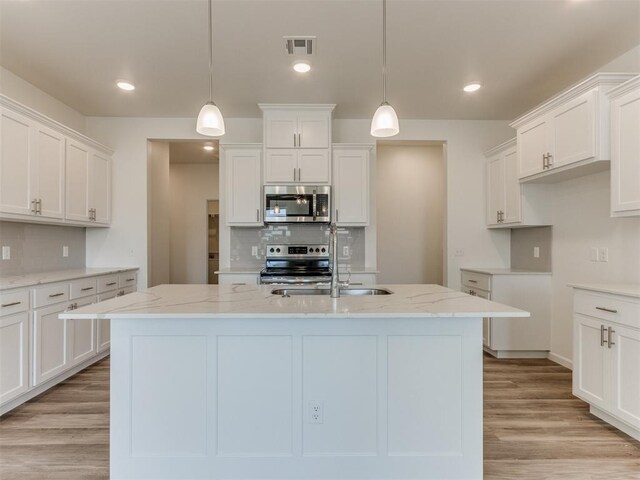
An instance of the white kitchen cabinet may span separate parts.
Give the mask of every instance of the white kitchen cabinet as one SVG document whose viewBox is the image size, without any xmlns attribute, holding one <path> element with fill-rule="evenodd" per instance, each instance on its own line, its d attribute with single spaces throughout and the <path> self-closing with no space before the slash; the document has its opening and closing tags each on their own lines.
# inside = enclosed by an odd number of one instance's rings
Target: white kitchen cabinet
<svg viewBox="0 0 640 480">
<path fill-rule="evenodd" d="M 486 218 L 487 226 L 494 228 L 504 227 L 508 228 L 547 225 L 551 225 L 551 212 L 548 193 L 546 185 L 523 185 L 518 180 L 516 139 L 512 139 L 484 153 L 487 159 L 486 168 Z"/>
<path fill-rule="evenodd" d="M 111 158 L 96 151 L 92 151 L 90 156 L 88 182 L 89 182 L 89 205 L 93 212 L 93 224 L 109 225 L 111 218 Z"/>
<path fill-rule="evenodd" d="M 222 168 L 224 172 L 224 195 L 220 195 L 226 203 L 226 224 L 230 226 L 262 226 L 263 222 L 261 206 L 262 187 L 261 182 L 261 156 L 262 150 L 260 146 L 237 145 L 222 145 Z"/>
<path fill-rule="evenodd" d="M 609 92 L 611 115 L 611 216 L 636 216 L 640 214 L 640 75 Z"/>
<path fill-rule="evenodd" d="M 590 404 L 591 413 L 610 423 L 640 441 L 640 376 L 638 369 L 640 362 L 640 298 L 636 296 L 629 296 L 613 294 L 609 291 L 599 291 L 574 285 L 574 337 L 573 360 L 573 394 Z"/>
<path fill-rule="evenodd" d="M 323 184 L 330 183 L 330 169 L 329 150 L 283 149 L 267 149 L 265 152 L 265 183 L 274 184 L 285 184 L 302 183 Z"/>
<path fill-rule="evenodd" d="M 16 314 L 0 316 L 0 405 L 5 404 L 29 390 L 29 361 L 28 357 L 29 345 L 29 314 L 26 310 Z"/>
<path fill-rule="evenodd" d="M 0 188 L 0 211 L 4 213 L 47 218 L 62 219 L 64 215 L 64 205 L 63 200 L 65 136 L 26 116 L 2 107 L 0 113 L 1 117 Z"/>
<path fill-rule="evenodd" d="M 365 226 L 369 224 L 370 152 L 372 147 L 367 145 L 333 145 L 333 200 L 335 211 L 335 221 L 340 226 Z"/>
<path fill-rule="evenodd" d="M 510 269 L 472 269 L 462 268 L 461 273 L 462 290 L 466 293 L 522 309 L 531 313 L 531 317 L 517 318 L 488 318 L 483 321 L 484 350 L 498 358 L 530 358 L 535 357 L 546 358 L 550 345 L 550 319 L 551 277 L 550 273 L 528 272 L 514 271 Z"/>
<path fill-rule="evenodd" d="M 606 169 L 611 158 L 609 136 L 609 101 L 605 93 L 617 85 L 630 79 L 633 75 L 621 74 L 599 73 L 583 81 L 512 122 L 511 126 L 517 129 L 518 161 L 518 177 L 521 182 L 532 182 L 551 183 Z"/>
<path fill-rule="evenodd" d="M 59 314 L 67 309 L 68 303 L 64 302 L 37 309 L 33 313 L 33 353 L 32 357 L 33 367 L 33 385 L 37 386 L 63 372 L 70 367 L 70 359 L 68 353 L 69 348 L 68 343 L 70 335 L 69 330 L 69 321 L 57 318 Z"/>
<path fill-rule="evenodd" d="M 219 272 L 218 276 L 220 285 L 226 284 L 237 285 L 254 285 L 259 284 L 259 272 L 253 273 L 241 272 L 243 273 L 227 272 Z"/>
<path fill-rule="evenodd" d="M 96 319 L 70 319 L 68 322 L 68 332 L 69 338 L 67 339 L 69 364 L 70 367 L 81 363 L 94 356 L 98 353 L 97 344 Z M 70 305 L 69 309 L 73 310 L 96 302 L 96 296 L 94 295 L 76 300 Z"/>
</svg>

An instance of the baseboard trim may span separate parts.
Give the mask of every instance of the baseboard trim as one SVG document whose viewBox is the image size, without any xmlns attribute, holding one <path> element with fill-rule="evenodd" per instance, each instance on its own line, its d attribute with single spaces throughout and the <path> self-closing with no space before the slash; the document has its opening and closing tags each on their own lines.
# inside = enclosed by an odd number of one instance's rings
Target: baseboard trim
<svg viewBox="0 0 640 480">
<path fill-rule="evenodd" d="M 552 352 L 548 352 L 548 354 L 547 358 L 552 361 L 571 370 L 573 370 L 572 365 L 572 360 L 560 355 L 556 354 Z"/>
<path fill-rule="evenodd" d="M 493 350 L 486 346 L 483 346 L 484 351 L 495 357 L 499 359 L 516 359 L 520 358 L 524 359 L 529 358 L 547 358 L 548 351 L 526 350 Z"/>
<path fill-rule="evenodd" d="M 592 405 L 590 405 L 590 413 L 595 416 L 608 423 L 626 434 L 639 441 L 640 441 L 640 431 L 634 428 L 619 420 L 615 417 Z"/>
</svg>

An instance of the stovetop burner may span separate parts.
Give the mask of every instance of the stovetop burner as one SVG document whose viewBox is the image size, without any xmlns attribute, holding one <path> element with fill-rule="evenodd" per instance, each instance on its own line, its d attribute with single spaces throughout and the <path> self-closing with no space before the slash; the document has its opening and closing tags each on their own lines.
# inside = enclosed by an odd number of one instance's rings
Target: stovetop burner
<svg viewBox="0 0 640 480">
<path fill-rule="evenodd" d="M 329 263 L 329 247 L 325 244 L 291 245 L 279 245 L 267 245 L 266 264 L 260 275 L 261 283 L 278 284 L 324 284 L 330 282 L 331 274 Z"/>
</svg>

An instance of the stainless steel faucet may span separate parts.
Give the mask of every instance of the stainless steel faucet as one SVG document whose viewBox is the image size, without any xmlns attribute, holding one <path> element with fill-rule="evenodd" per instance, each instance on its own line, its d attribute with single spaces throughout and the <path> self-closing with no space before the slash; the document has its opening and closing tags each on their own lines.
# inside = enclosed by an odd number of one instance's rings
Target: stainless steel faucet
<svg viewBox="0 0 640 480">
<path fill-rule="evenodd" d="M 340 288 L 347 287 L 349 286 L 349 280 L 342 282 L 339 280 L 338 263 L 337 226 L 335 223 L 330 223 L 330 237 L 331 259 L 331 281 L 330 294 L 331 298 L 340 298 Z"/>
</svg>

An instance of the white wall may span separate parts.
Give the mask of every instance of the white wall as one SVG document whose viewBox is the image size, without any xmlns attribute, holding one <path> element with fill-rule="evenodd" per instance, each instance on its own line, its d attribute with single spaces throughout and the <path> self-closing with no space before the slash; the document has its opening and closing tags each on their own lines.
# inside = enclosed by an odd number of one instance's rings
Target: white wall
<svg viewBox="0 0 640 480">
<path fill-rule="evenodd" d="M 148 230 L 149 234 L 148 243 L 148 270 L 149 278 L 148 285 L 152 286 L 170 283 L 170 237 L 171 233 L 170 226 L 170 170 L 169 165 L 170 159 L 169 142 L 149 141 L 148 146 L 148 156 L 147 175 L 149 188 L 148 193 Z"/>
<path fill-rule="evenodd" d="M 442 284 L 443 276 L 443 244 L 445 201 L 444 153 L 442 146 L 408 145 L 404 144 L 390 145 L 385 144 L 377 146 L 377 181 L 373 183 L 377 189 L 377 255 L 378 281 L 383 284 L 406 283 L 427 283 Z"/>
<path fill-rule="evenodd" d="M 85 133 L 85 116 L 81 113 L 75 110 L 51 96 L 4 68 L 0 66 L 0 93 L 41 113 L 81 133 Z"/>
<path fill-rule="evenodd" d="M 170 258 L 171 262 L 170 277 L 172 284 L 207 284 L 208 256 L 208 223 L 207 200 L 218 199 L 219 169 L 217 164 L 170 164 L 171 220 L 171 239 Z"/>
</svg>

